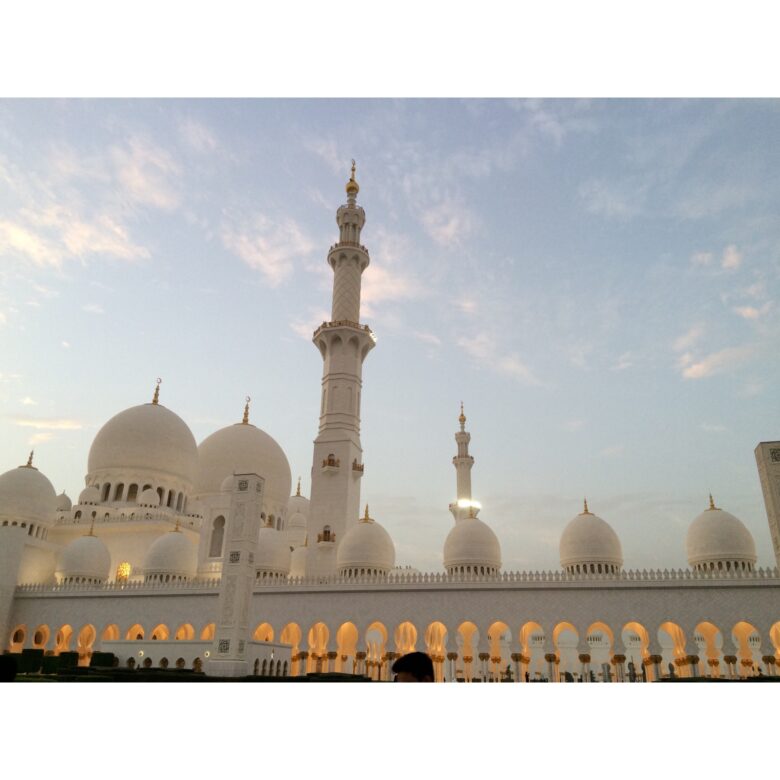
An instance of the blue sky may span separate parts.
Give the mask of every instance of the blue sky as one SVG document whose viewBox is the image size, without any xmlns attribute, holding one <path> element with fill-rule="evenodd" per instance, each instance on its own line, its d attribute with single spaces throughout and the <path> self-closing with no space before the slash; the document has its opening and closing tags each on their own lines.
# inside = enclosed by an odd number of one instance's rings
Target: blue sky
<svg viewBox="0 0 780 780">
<path fill-rule="evenodd" d="M 779 171 L 780 104 L 776 101 L 574 101 L 323 100 L 1 101 L 0 125 L 0 470 L 20 465 L 33 445 L 37 464 L 60 491 L 80 492 L 91 439 L 110 415 L 151 398 L 155 377 L 163 377 L 161 401 L 188 422 L 197 440 L 241 417 L 244 395 L 252 395 L 252 420 L 279 440 L 306 490 L 317 423 L 321 359 L 309 340 L 312 329 L 329 314 L 331 273 L 326 261 L 351 157 L 356 157 L 371 265 L 364 278 L 364 318 L 379 339 L 363 369 L 364 498 L 395 539 L 398 562 L 436 571 L 451 518 L 458 402 L 463 399 L 472 436 L 474 494 L 502 543 L 505 568 L 556 568 L 558 537 L 586 494 L 592 510 L 610 522 L 622 538 L 626 567 L 683 566 L 685 530 L 713 491 L 717 503 L 743 519 L 756 539 L 760 565 L 774 564 L 753 453 L 757 441 L 780 439 L 780 413 L 776 401 L 780 268 Z"/>
</svg>

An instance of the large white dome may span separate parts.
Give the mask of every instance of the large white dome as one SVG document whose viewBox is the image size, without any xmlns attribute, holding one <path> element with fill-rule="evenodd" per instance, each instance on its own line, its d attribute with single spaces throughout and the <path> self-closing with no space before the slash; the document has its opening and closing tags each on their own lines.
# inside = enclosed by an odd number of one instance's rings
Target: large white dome
<svg viewBox="0 0 780 780">
<path fill-rule="evenodd" d="M 286 534 L 269 526 L 265 526 L 260 529 L 257 550 L 255 556 L 255 569 L 261 572 L 286 576 L 290 573 L 291 561 L 291 552 L 286 538 Z"/>
<path fill-rule="evenodd" d="M 197 551 L 193 543 L 178 528 L 157 538 L 149 549 L 145 558 L 143 567 L 145 579 L 150 580 L 190 579 L 195 576 L 197 568 Z"/>
<path fill-rule="evenodd" d="M 198 445 L 199 464 L 195 490 L 197 494 L 219 493 L 224 480 L 233 474 L 254 473 L 264 478 L 266 502 L 282 507 L 286 506 L 289 499 L 291 483 L 291 473 L 288 461 L 282 449 L 274 439 L 262 430 L 251 424 L 238 423 L 221 429 L 210 435 Z"/>
<path fill-rule="evenodd" d="M 65 512 L 70 511 L 72 507 L 72 503 L 68 495 L 64 491 L 60 494 L 56 496 L 56 510 L 59 512 Z"/>
<path fill-rule="evenodd" d="M 366 507 L 366 515 L 348 530 L 339 544 L 337 554 L 337 568 L 340 574 L 350 576 L 363 573 L 388 573 L 395 566 L 395 547 L 389 534 L 382 525 L 368 517 L 368 507 Z"/>
<path fill-rule="evenodd" d="M 757 560 L 755 545 L 752 535 L 743 523 L 737 517 L 715 506 L 711 499 L 711 506 L 695 518 L 689 528 L 686 540 L 687 559 L 691 567 L 713 569 L 752 568 Z"/>
<path fill-rule="evenodd" d="M 288 514 L 291 515 L 297 513 L 304 515 L 306 518 L 309 515 L 310 503 L 309 499 L 302 495 L 300 491 L 300 477 L 297 484 L 296 494 L 290 497 L 288 501 Z"/>
<path fill-rule="evenodd" d="M 615 573 L 621 569 L 623 564 L 622 548 L 618 536 L 609 524 L 601 518 L 588 511 L 586 503 L 584 511 L 573 518 L 562 532 L 559 547 L 561 566 L 571 572 Z"/>
<path fill-rule="evenodd" d="M 57 507 L 57 495 L 51 483 L 38 469 L 31 465 L 25 465 L 11 470 L 0 475 L 0 516 L 26 521 L 49 522 L 53 520 Z"/>
<path fill-rule="evenodd" d="M 148 403 L 127 409 L 111 418 L 100 430 L 93 441 L 88 458 L 88 470 L 90 474 L 106 470 L 124 469 L 149 471 L 175 476 L 192 485 L 197 475 L 198 454 L 196 442 L 189 428 L 180 417 L 160 404 Z"/>
<path fill-rule="evenodd" d="M 56 573 L 63 582 L 73 582 L 102 583 L 109 578 L 111 566 L 111 555 L 102 540 L 92 534 L 88 534 L 75 539 L 66 546 L 60 554 L 56 569 Z"/>
<path fill-rule="evenodd" d="M 463 573 L 474 574 L 495 573 L 501 568 L 501 553 L 500 544 L 496 535 L 490 527 L 476 517 L 467 517 L 454 525 L 444 542 L 444 566 L 451 573 Z"/>
<path fill-rule="evenodd" d="M 302 578 L 306 576 L 306 565 L 308 553 L 308 548 L 305 544 L 294 549 L 291 554 L 290 569 L 289 576 L 292 578 Z"/>
</svg>

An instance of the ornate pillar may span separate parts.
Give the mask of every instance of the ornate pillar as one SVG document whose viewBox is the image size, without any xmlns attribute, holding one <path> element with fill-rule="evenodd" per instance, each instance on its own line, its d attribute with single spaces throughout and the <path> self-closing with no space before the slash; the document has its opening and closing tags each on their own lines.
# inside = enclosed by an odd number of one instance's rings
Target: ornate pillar
<svg viewBox="0 0 780 780">
<path fill-rule="evenodd" d="M 511 659 L 514 665 L 515 678 L 514 682 L 521 682 L 523 678 L 521 672 L 521 662 L 523 658 L 522 652 L 521 654 L 516 652 L 511 654 Z"/>
<path fill-rule="evenodd" d="M 359 675 L 365 675 L 365 665 L 366 653 L 363 649 L 359 651 L 357 651 L 355 656 L 357 661 L 355 673 Z"/>
<path fill-rule="evenodd" d="M 308 672 L 308 665 L 309 651 L 303 650 L 298 653 L 298 676 L 305 676 Z"/>
<path fill-rule="evenodd" d="M 327 656 L 329 660 L 327 670 L 335 672 L 336 670 L 336 660 L 338 657 L 337 651 L 328 651 Z"/>
<path fill-rule="evenodd" d="M 612 663 L 615 667 L 615 674 L 616 682 L 625 682 L 625 667 L 626 655 L 619 653 L 612 656 Z"/>
<path fill-rule="evenodd" d="M 580 653 L 578 657 L 581 664 L 581 677 L 584 682 L 590 682 L 590 669 L 591 655 L 588 653 Z"/>
<path fill-rule="evenodd" d="M 691 677 L 699 677 L 699 667 L 700 659 L 698 655 L 694 654 L 689 654 L 686 659 L 690 670 Z"/>
<path fill-rule="evenodd" d="M 490 654 L 486 652 L 480 652 L 478 657 L 480 661 L 480 675 L 483 682 L 489 681 L 489 677 L 488 662 L 490 658 Z"/>
<path fill-rule="evenodd" d="M 547 664 L 547 674 L 549 682 L 556 682 L 555 673 L 555 665 L 557 661 L 557 657 L 555 653 L 545 653 L 544 657 Z"/>
<path fill-rule="evenodd" d="M 472 682 L 474 675 L 474 671 L 472 666 L 473 658 L 472 656 L 463 656 L 464 666 L 464 676 L 467 682 Z"/>
<path fill-rule="evenodd" d="M 710 675 L 712 678 L 716 678 L 720 676 L 719 665 L 720 667 L 719 659 L 715 658 L 707 658 L 707 664 L 710 668 Z"/>
</svg>

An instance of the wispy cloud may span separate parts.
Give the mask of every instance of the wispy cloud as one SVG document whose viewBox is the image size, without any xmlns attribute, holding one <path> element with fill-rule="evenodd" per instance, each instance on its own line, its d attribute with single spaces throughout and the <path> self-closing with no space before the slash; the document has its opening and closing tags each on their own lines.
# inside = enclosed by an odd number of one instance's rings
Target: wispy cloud
<svg viewBox="0 0 780 780">
<path fill-rule="evenodd" d="M 617 360 L 610 368 L 614 371 L 622 371 L 632 367 L 634 364 L 634 359 L 631 352 L 625 352 L 619 356 Z"/>
<path fill-rule="evenodd" d="M 34 446 L 41 443 L 52 440 L 54 438 L 55 434 L 51 432 L 39 432 L 34 434 L 28 438 L 28 446 Z"/>
<path fill-rule="evenodd" d="M 735 245 L 733 244 L 726 247 L 723 252 L 721 263 L 721 267 L 726 270 L 736 270 L 741 266 L 743 258 L 742 254 Z"/>
<path fill-rule="evenodd" d="M 691 256 L 690 261 L 692 265 L 700 267 L 712 265 L 713 257 L 712 252 L 698 251 Z"/>
<path fill-rule="evenodd" d="M 38 404 L 35 400 L 28 396 L 25 397 L 19 400 L 22 405 L 29 406 L 34 406 Z"/>
<path fill-rule="evenodd" d="M 394 267 L 383 266 L 373 263 L 363 272 L 361 290 L 361 311 L 364 315 L 369 316 L 373 305 L 388 301 L 396 301 L 415 298 L 423 294 L 423 289 L 419 282 L 410 274 Z"/>
<path fill-rule="evenodd" d="M 642 204 L 644 196 L 644 188 L 634 185 L 624 186 L 601 179 L 592 179 L 582 184 L 579 189 L 579 197 L 582 204 L 588 212 L 609 218 L 626 219 L 636 216 L 642 212 Z"/>
<path fill-rule="evenodd" d="M 615 457 L 623 454 L 625 450 L 625 446 L 621 444 L 617 444 L 605 448 L 600 451 L 600 454 L 604 457 Z"/>
<path fill-rule="evenodd" d="M 246 263 L 249 267 L 259 271 L 271 287 L 277 287 L 292 275 L 297 260 L 311 253 L 316 246 L 295 221 L 289 218 L 273 219 L 263 214 L 257 214 L 249 219 L 237 223 L 227 220 L 223 223 L 221 234 L 223 245 Z"/>
<path fill-rule="evenodd" d="M 441 339 L 434 334 L 426 332 L 414 332 L 412 335 L 417 339 L 423 342 L 437 347 L 441 345 Z"/>
<path fill-rule="evenodd" d="M 202 154 L 216 151 L 218 147 L 217 139 L 211 130 L 203 124 L 191 118 L 188 118 L 180 123 L 179 128 L 182 137 L 187 145 L 194 151 Z"/>
<path fill-rule="evenodd" d="M 99 304 L 94 303 L 90 303 L 82 306 L 82 311 L 88 313 L 101 315 L 105 313 L 103 307 Z"/>
<path fill-rule="evenodd" d="M 310 310 L 308 318 L 297 318 L 289 324 L 292 331 L 301 338 L 307 341 L 311 341 L 313 333 L 321 323 L 330 320 L 330 313 L 324 309 L 319 309 L 315 310 Z"/>
<path fill-rule="evenodd" d="M 565 421 L 561 427 L 565 430 L 571 432 L 575 432 L 582 429 L 585 424 L 585 421 L 581 419 L 572 419 L 574 420 Z"/>
<path fill-rule="evenodd" d="M 528 385 L 541 385 L 540 381 L 529 367 L 515 354 L 503 354 L 498 352 L 496 339 L 486 332 L 482 332 L 470 338 L 464 337 L 458 338 L 457 343 L 477 364 L 501 374 L 515 378 Z"/>
<path fill-rule="evenodd" d="M 735 307 L 734 312 L 744 319 L 751 320 L 756 320 L 765 315 L 771 310 L 773 303 L 771 302 L 767 302 L 759 308 L 749 305 Z"/>
<path fill-rule="evenodd" d="M 39 430 L 81 430 L 85 425 L 79 420 L 68 418 L 44 418 L 22 417 L 15 417 L 11 419 L 16 426 L 33 428 Z"/>
<path fill-rule="evenodd" d="M 141 136 L 135 136 L 125 145 L 111 147 L 110 155 L 115 167 L 117 179 L 127 196 L 135 203 L 168 211 L 174 210 L 180 203 L 180 195 L 178 189 L 178 178 L 181 170 L 179 165 L 168 151 Z"/>
<path fill-rule="evenodd" d="M 756 349 L 750 345 L 745 346 L 726 348 L 710 354 L 699 360 L 694 360 L 690 354 L 683 355 L 679 364 L 685 379 L 699 379 L 726 372 L 749 359 Z"/>
<path fill-rule="evenodd" d="M 727 430 L 726 426 L 719 424 L 701 423 L 701 429 L 706 432 L 717 433 L 721 433 Z"/>
<path fill-rule="evenodd" d="M 475 215 L 462 203 L 452 199 L 447 199 L 423 211 L 421 219 L 423 226 L 430 237 L 436 242 L 446 247 L 457 244 L 465 239 L 474 228 L 476 221 Z"/>
<path fill-rule="evenodd" d="M 673 349 L 678 352 L 686 351 L 692 348 L 701 339 L 705 332 L 704 326 L 701 324 L 695 324 L 687 331 L 675 340 L 673 344 Z"/>
</svg>

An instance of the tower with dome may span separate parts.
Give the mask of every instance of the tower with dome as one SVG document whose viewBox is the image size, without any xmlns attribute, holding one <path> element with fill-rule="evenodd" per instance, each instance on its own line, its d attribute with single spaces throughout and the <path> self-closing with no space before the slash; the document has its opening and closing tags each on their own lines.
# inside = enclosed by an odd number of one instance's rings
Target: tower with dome
<svg viewBox="0 0 780 780">
<path fill-rule="evenodd" d="M 490 526 L 490 505 L 483 508 L 472 492 L 473 459 L 463 403 L 455 436 L 455 498 L 440 519 L 442 566 L 434 572 L 419 572 L 398 559 L 413 539 L 393 539 L 381 519 L 372 517 L 360 488 L 365 466 L 360 434 L 363 363 L 377 342 L 369 326 L 360 322 L 361 280 L 370 258 L 361 236 L 366 221 L 353 162 L 344 204 L 337 209 L 338 239 L 326 254 L 333 276 L 331 317 L 312 334 L 323 364 L 318 420 L 307 498 L 300 477 L 293 495 L 291 468 L 282 446 L 254 423 L 249 397 L 237 422 L 215 431 L 198 444 L 186 422 L 166 406 L 159 379 L 150 400 L 120 412 L 99 428 L 88 454 L 84 486 L 74 502 L 43 475 L 44 451 L 0 476 L 0 640 L 5 651 L 43 658 L 71 653 L 85 666 L 96 652 L 113 653 L 120 665 L 204 670 L 232 667 L 257 676 L 289 677 L 321 672 L 353 673 L 387 681 L 394 658 L 415 649 L 430 653 L 438 681 L 613 680 L 774 675 L 780 662 L 780 572 L 760 559 L 748 527 L 714 501 L 690 523 L 684 545 L 689 566 L 685 569 L 635 570 L 624 558 L 621 541 L 609 522 L 591 511 L 588 504 L 559 530 L 560 569 L 509 571 L 504 568 L 499 537 Z M 775 494 L 780 442 L 761 443 L 756 455 L 774 540 L 780 501 Z"/>
</svg>

